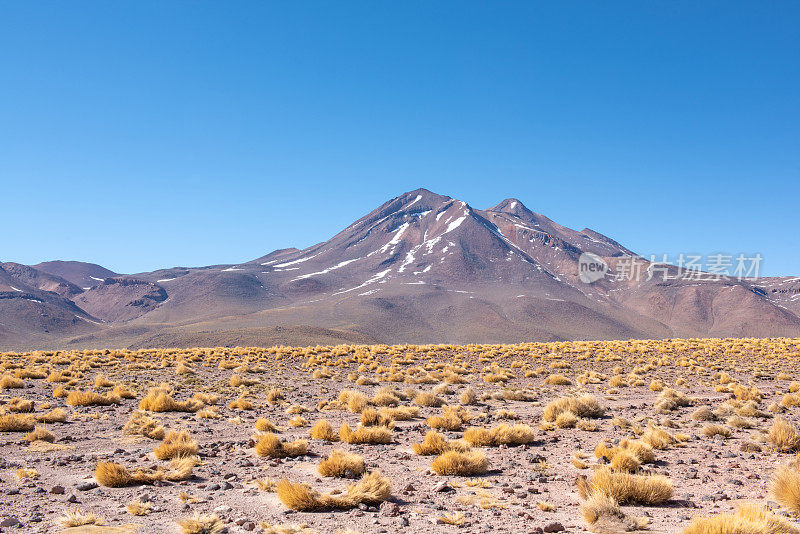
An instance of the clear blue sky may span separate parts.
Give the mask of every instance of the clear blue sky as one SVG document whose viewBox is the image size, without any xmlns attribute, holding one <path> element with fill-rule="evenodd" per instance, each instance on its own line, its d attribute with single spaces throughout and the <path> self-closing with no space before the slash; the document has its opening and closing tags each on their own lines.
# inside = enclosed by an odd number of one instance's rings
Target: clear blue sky
<svg viewBox="0 0 800 534">
<path fill-rule="evenodd" d="M 421 186 L 484 208 L 513 195 L 531 208 L 573 228 L 591 227 L 642 253 L 761 252 L 766 274 L 800 274 L 800 253 L 797 218 L 800 184 L 800 2 L 487 2 L 444 1 L 292 2 L 52 2 L 20 0 L 0 3 L 0 195 L 2 199 L 0 260 L 33 263 L 53 258 L 97 262 L 119 272 L 245 261 L 286 246 L 304 247 L 326 239 L 388 198 Z"/>
</svg>

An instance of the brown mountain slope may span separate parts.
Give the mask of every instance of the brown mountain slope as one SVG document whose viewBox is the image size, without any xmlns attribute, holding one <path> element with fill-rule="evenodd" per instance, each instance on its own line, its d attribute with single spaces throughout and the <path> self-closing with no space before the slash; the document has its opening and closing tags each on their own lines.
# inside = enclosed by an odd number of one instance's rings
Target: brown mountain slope
<svg viewBox="0 0 800 534">
<path fill-rule="evenodd" d="M 112 346 L 213 341 L 228 344 L 247 339 L 304 340 L 359 339 L 391 343 L 414 342 L 491 343 L 542 340 L 775 335 L 800 336 L 800 278 L 775 278 L 753 281 L 724 278 L 700 283 L 680 280 L 664 282 L 655 277 L 632 280 L 607 276 L 589 285 L 578 278 L 578 261 L 585 252 L 601 257 L 612 269 L 635 254 L 619 243 L 592 230 L 574 231 L 526 208 L 518 199 L 507 199 L 483 211 L 456 199 L 419 189 L 391 199 L 323 242 L 305 249 L 281 249 L 246 263 L 191 268 L 179 267 L 128 276 L 116 275 L 91 264 L 49 262 L 41 267 L 87 284 L 68 300 L 79 312 L 104 320 L 89 335 L 63 328 L 63 342 L 71 345 L 106 343 Z M 34 321 L 17 323 L 12 335 L 0 328 L 0 343 L 13 344 L 15 334 L 37 334 L 44 327 Z M 46 279 L 33 268 L 24 280 Z"/>
<path fill-rule="evenodd" d="M 87 289 L 101 282 L 106 278 L 114 277 L 118 274 L 97 264 L 74 261 L 59 261 L 61 260 L 41 263 L 31 266 L 39 271 L 60 277 L 83 289 Z"/>
</svg>

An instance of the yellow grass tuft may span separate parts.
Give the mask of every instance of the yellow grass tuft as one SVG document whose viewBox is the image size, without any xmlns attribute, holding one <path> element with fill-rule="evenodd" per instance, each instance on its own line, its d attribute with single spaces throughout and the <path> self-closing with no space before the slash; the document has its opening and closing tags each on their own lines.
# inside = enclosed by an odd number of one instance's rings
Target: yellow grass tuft
<svg viewBox="0 0 800 534">
<path fill-rule="evenodd" d="M 318 472 L 323 476 L 345 478 L 354 478 L 362 475 L 365 470 L 365 464 L 364 459 L 360 455 L 348 453 L 338 450 L 334 450 L 327 458 L 321 461 L 318 467 Z"/>
<path fill-rule="evenodd" d="M 154 454 L 158 459 L 165 460 L 184 457 L 197 455 L 199 450 L 197 442 L 191 437 L 187 431 L 170 431 L 164 438 L 163 443 L 154 449 Z"/>
<path fill-rule="evenodd" d="M 769 431 L 768 438 L 770 443 L 780 452 L 795 452 L 800 451 L 800 432 L 794 424 L 782 417 L 776 417 Z"/>
<path fill-rule="evenodd" d="M 258 436 L 258 439 L 255 445 L 255 451 L 258 456 L 275 458 L 294 457 L 307 454 L 307 440 L 298 440 L 288 443 L 283 442 L 273 433 L 269 432 Z"/>
<path fill-rule="evenodd" d="M 605 495 L 620 503 L 633 503 L 649 505 L 659 504 L 668 501 L 673 495 L 672 485 L 668 478 L 662 475 L 636 475 L 612 471 L 609 467 L 599 467 L 592 475 L 591 479 L 587 481 L 583 476 L 578 479 L 578 488 L 582 498 L 597 494 Z"/>
<path fill-rule="evenodd" d="M 152 418 L 143 412 L 137 411 L 131 417 L 123 427 L 122 432 L 126 435 L 140 435 L 152 439 L 159 440 L 164 439 L 166 432 L 165 428 L 157 420 Z"/>
<path fill-rule="evenodd" d="M 33 432 L 31 432 L 25 436 L 25 440 L 29 442 L 40 441 L 48 442 L 53 443 L 56 439 L 55 435 L 46 429 L 41 427 L 37 427 Z"/>
<path fill-rule="evenodd" d="M 597 533 L 607 534 L 629 532 L 638 530 L 644 526 L 642 522 L 631 519 L 624 514 L 616 500 L 604 494 L 592 494 L 581 505 L 580 509 L 582 517 L 590 526 L 590 530 Z"/>
<path fill-rule="evenodd" d="M 348 509 L 357 507 L 359 504 L 376 505 L 388 499 L 391 495 L 391 486 L 389 480 L 381 475 L 380 471 L 374 471 L 363 476 L 361 480 L 350 485 L 344 494 L 322 494 L 303 484 L 292 483 L 284 479 L 277 484 L 276 492 L 280 500 L 291 509 L 299 511 L 319 511 L 329 509 Z"/>
<path fill-rule="evenodd" d="M 216 514 L 201 514 L 196 512 L 194 516 L 189 518 L 185 518 L 177 522 L 181 529 L 182 534 L 219 534 L 225 530 L 225 526 Z"/>
<path fill-rule="evenodd" d="M 445 513 L 444 516 L 438 518 L 436 523 L 458 526 L 464 525 L 466 518 L 462 512 L 454 512 L 453 514 Z"/>
<path fill-rule="evenodd" d="M 103 525 L 103 520 L 96 516 L 92 513 L 78 508 L 70 508 L 63 511 L 64 515 L 58 520 L 60 525 L 65 528 L 78 527 L 88 525 Z"/>
<path fill-rule="evenodd" d="M 21 432 L 34 430 L 35 424 L 35 418 L 29 415 L 9 414 L 5 415 L 0 415 L 0 432 Z"/>
<path fill-rule="evenodd" d="M 108 406 L 114 404 L 118 404 L 121 402 L 120 398 L 112 393 L 108 393 L 104 395 L 91 391 L 70 391 L 66 398 L 66 404 L 70 406 Z"/>
<path fill-rule="evenodd" d="M 782 505 L 795 513 L 800 513 L 800 471 L 796 460 L 787 465 L 782 465 L 777 468 L 770 479 L 769 490 L 771 497 Z"/>
<path fill-rule="evenodd" d="M 140 401 L 139 408 L 141 410 L 155 412 L 196 412 L 204 407 L 204 403 L 196 399 L 189 399 L 185 401 L 175 401 L 164 388 L 158 387 L 151 389 L 145 397 Z"/>
<path fill-rule="evenodd" d="M 49 412 L 36 417 L 37 422 L 48 424 L 53 423 L 64 422 L 68 419 L 68 415 L 66 411 L 62 408 L 55 408 Z"/>
<path fill-rule="evenodd" d="M 544 410 L 542 416 L 545 421 L 551 422 L 555 422 L 558 416 L 565 412 L 570 412 L 579 417 L 595 418 L 600 417 L 604 414 L 605 410 L 593 396 L 589 395 L 585 395 L 580 397 L 563 397 L 549 403 Z"/>
<path fill-rule="evenodd" d="M 316 422 L 310 430 L 310 437 L 313 439 L 317 439 L 330 442 L 339 441 L 339 436 L 334 430 L 331 424 L 326 420 L 323 419 Z"/>
<path fill-rule="evenodd" d="M 354 432 L 345 422 L 340 426 L 339 436 L 342 441 L 352 444 L 389 444 L 392 440 L 392 431 L 388 428 L 383 426 L 369 427 L 358 426 Z"/>
<path fill-rule="evenodd" d="M 256 421 L 255 426 L 256 430 L 263 432 L 277 432 L 277 427 L 265 418 L 260 418 Z"/>
<path fill-rule="evenodd" d="M 18 413 L 32 413 L 34 410 L 34 404 L 32 400 L 23 399 L 18 397 L 14 397 L 8 401 L 7 407 L 8 411 Z"/>
<path fill-rule="evenodd" d="M 4 374 L 0 380 L 0 389 L 18 389 L 24 387 L 24 381 L 13 376 L 9 374 Z"/>
<path fill-rule="evenodd" d="M 462 452 L 454 450 L 450 450 L 434 458 L 431 464 L 431 468 L 438 474 L 443 475 L 466 476 L 471 476 L 483 474 L 488 470 L 488 461 L 482 451 L 470 451 Z"/>
<path fill-rule="evenodd" d="M 683 530 L 683 534 L 800 534 L 800 530 L 784 519 L 775 515 L 767 509 L 753 505 L 740 505 L 733 514 L 724 514 L 707 517 L 695 517 L 687 527 Z"/>
<path fill-rule="evenodd" d="M 454 441 L 448 441 L 445 436 L 435 430 L 427 431 L 423 442 L 413 444 L 413 449 L 416 454 L 425 456 L 438 455 L 451 450 L 455 451 L 464 452 L 470 449 L 470 445 L 467 442 L 458 440 Z"/>
<path fill-rule="evenodd" d="M 126 510 L 131 514 L 137 516 L 143 516 L 148 515 L 151 511 L 151 505 L 149 502 L 137 501 L 130 501 L 126 506 Z"/>
<path fill-rule="evenodd" d="M 532 428 L 527 425 L 521 424 L 508 425 L 504 423 L 490 429 L 479 427 L 470 427 L 464 432 L 463 439 L 473 446 L 477 447 L 507 445 L 520 445 L 529 443 L 534 440 L 534 433 Z"/>
</svg>

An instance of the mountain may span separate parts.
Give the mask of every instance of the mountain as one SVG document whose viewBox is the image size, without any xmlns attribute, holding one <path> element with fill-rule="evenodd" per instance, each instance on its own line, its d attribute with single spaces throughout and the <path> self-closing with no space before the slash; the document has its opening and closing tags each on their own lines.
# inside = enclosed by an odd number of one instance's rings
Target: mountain
<svg viewBox="0 0 800 534">
<path fill-rule="evenodd" d="M 117 276 L 117 274 L 99 265 L 75 261 L 50 261 L 31 266 L 35 269 L 62 278 L 79 287 L 87 289 L 103 281 L 104 279 Z"/>
<path fill-rule="evenodd" d="M 23 291 L 47 292 L 61 299 L 48 304 L 82 319 L 43 333 L 40 322 L 32 321 L 26 330 L 17 320 L 13 330 L 0 330 L 0 347 L 18 347 L 33 340 L 43 346 L 89 347 L 219 344 L 334 343 L 518 342 L 527 340 L 608 339 L 628 338 L 800 336 L 800 278 L 782 277 L 752 280 L 722 277 L 698 282 L 677 267 L 650 264 L 614 240 L 590 229 L 572 230 L 528 209 L 520 200 L 511 198 L 482 211 L 462 201 L 419 189 L 387 201 L 326 241 L 304 249 L 280 249 L 243 264 L 224 264 L 197 268 L 179 267 L 121 276 L 97 265 L 74 262 L 48 262 L 31 267 L 14 264 L 2 271 Z M 646 272 L 661 270 L 671 276 L 630 278 L 609 275 L 584 282 L 578 269 L 587 258 L 598 260 L 612 273 L 634 260 Z M 0 303 L 0 324 L 7 314 Z"/>
</svg>

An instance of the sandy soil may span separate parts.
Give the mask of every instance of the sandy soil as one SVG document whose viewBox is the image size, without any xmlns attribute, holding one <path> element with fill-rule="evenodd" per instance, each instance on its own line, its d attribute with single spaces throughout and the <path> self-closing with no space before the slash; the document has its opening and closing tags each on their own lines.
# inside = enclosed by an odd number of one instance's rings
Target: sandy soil
<svg viewBox="0 0 800 534">
<path fill-rule="evenodd" d="M 590 528 L 580 515 L 576 479 L 601 463 L 593 453 L 599 441 L 641 437 L 648 424 L 662 425 L 672 435 L 685 434 L 684 441 L 656 451 L 656 463 L 643 466 L 641 472 L 667 475 L 675 488 L 672 499 L 657 506 L 622 506 L 627 515 L 648 518 L 651 532 L 680 532 L 694 516 L 728 512 L 744 501 L 774 508 L 779 515 L 789 515 L 768 497 L 767 485 L 774 468 L 793 456 L 775 451 L 765 438 L 776 412 L 797 423 L 797 408 L 776 408 L 798 375 L 799 340 L 736 341 L 584 342 L 503 346 L 347 347 L 304 349 L 216 349 L 176 351 L 5 354 L 2 358 L 5 377 L 26 370 L 47 374 L 71 369 L 75 376 L 66 384 L 39 378 L 23 378 L 23 387 L 0 390 L 0 410 L 8 413 L 13 396 L 34 401 L 34 417 L 61 406 L 70 414 L 66 422 L 42 424 L 57 437 L 55 443 L 25 441 L 26 432 L 0 432 L 0 531 L 59 532 L 64 509 L 75 507 L 94 513 L 109 525 L 140 532 L 181 532 L 176 522 L 197 512 L 217 514 L 229 532 L 260 532 L 268 525 L 306 525 L 322 533 L 348 528 L 361 532 L 585 532 Z M 309 409 L 301 415 L 311 424 L 326 418 L 336 430 L 343 421 L 355 429 L 361 416 L 344 409 L 318 409 L 319 402 L 335 400 L 342 389 L 357 390 L 370 397 L 385 386 L 422 391 L 434 391 L 450 405 L 458 405 L 460 393 L 472 386 L 480 399 L 467 407 L 474 416 L 465 426 L 491 427 L 503 422 L 531 425 L 535 440 L 525 445 L 481 448 L 489 461 L 489 472 L 479 477 L 439 476 L 430 469 L 431 457 L 415 455 L 412 448 L 430 430 L 425 418 L 442 413 L 442 407 L 420 407 L 420 417 L 394 424 L 392 444 L 358 445 L 309 439 L 308 455 L 274 460 L 254 454 L 255 420 L 265 418 L 279 427 L 281 440 L 308 439 L 310 427 L 289 427 L 287 408 L 299 404 Z M 199 392 L 217 393 L 219 418 L 201 418 L 190 412 L 147 413 L 169 429 L 186 429 L 199 444 L 201 462 L 188 480 L 118 488 L 100 487 L 92 476 L 98 461 L 110 460 L 131 468 L 167 465 L 152 454 L 159 441 L 121 432 L 151 385 L 170 383 L 177 401 Z M 393 498 L 379 506 L 363 506 L 347 511 L 297 512 L 288 509 L 275 494 L 252 483 L 259 478 L 307 483 L 319 490 L 344 489 L 352 481 L 319 476 L 317 463 L 334 449 L 357 453 L 391 480 Z M 757 405 L 762 414 L 744 418 L 753 428 L 738 428 L 716 420 L 731 432 L 729 437 L 706 437 L 701 431 L 708 422 L 691 420 L 691 413 L 704 406 L 714 410 L 733 398 L 736 384 L 759 389 L 762 398 Z M 606 409 L 593 432 L 576 428 L 541 429 L 543 407 L 562 396 L 591 393 Z M 112 387 L 94 387 L 99 372 L 115 385 L 125 385 L 137 396 L 109 406 L 69 406 L 53 389 L 110 391 Z M 691 398 L 691 405 L 666 411 L 655 408 L 662 392 L 649 389 L 655 379 Z M 133 516 L 125 506 L 135 499 L 152 504 L 148 516 Z M 508 387 L 523 390 L 534 400 L 516 401 L 502 398 Z M 463 368 L 465 384 L 447 384 L 446 371 Z M 394 362 L 407 382 L 386 382 L 387 372 Z M 545 385 L 547 376 L 557 373 L 568 377 L 572 385 Z M 228 404 L 243 396 L 255 406 L 250 410 L 229 409 Z M 441 524 L 441 517 L 459 512 L 464 517 L 461 526 Z M 265 394 L 274 387 L 283 391 L 284 402 L 268 403 Z M 497 418 L 499 409 L 512 410 L 519 418 L 512 421 Z M 585 453 L 586 470 L 573 465 L 574 453 Z M 233 374 L 257 383 L 231 387 Z M 18 479 L 17 469 L 35 469 L 34 477 Z M 627 418 L 632 427 L 613 426 L 612 417 Z M 505 381 L 491 382 L 501 369 L 513 375 Z M 368 377 L 376 385 L 356 385 L 354 377 Z M 460 439 L 462 431 L 442 431 L 450 439 Z M 539 502 L 551 503 L 553 511 L 540 510 Z M 615 375 L 622 376 L 612 388 L 609 383 Z M 415 405 L 410 397 L 402 405 Z M 598 373 L 589 380 L 586 371 Z"/>
</svg>

